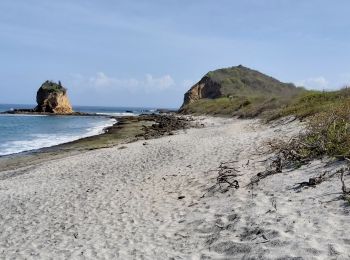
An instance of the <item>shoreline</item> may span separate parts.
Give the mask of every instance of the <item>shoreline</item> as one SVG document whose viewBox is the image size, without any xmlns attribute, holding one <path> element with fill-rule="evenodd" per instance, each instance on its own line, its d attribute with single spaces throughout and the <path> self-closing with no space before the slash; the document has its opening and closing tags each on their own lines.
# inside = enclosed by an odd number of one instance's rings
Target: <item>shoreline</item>
<svg viewBox="0 0 350 260">
<path fill-rule="evenodd" d="M 23 167 L 31 166 L 55 159 L 60 159 L 86 151 L 111 147 L 122 144 L 135 141 L 141 139 L 147 139 L 147 130 L 152 129 L 152 125 L 157 124 L 164 118 L 172 117 L 175 121 L 177 117 L 171 114 L 144 114 L 132 116 L 116 116 L 96 114 L 90 114 L 86 113 L 85 116 L 95 116 L 104 117 L 116 120 L 116 122 L 111 126 L 105 127 L 102 133 L 77 139 L 72 141 L 59 144 L 47 147 L 0 156 L 0 173 L 4 171 L 17 169 Z M 169 128 L 164 132 L 155 130 L 153 134 L 151 134 L 150 138 L 155 138 L 175 130 L 188 127 L 184 125 L 180 126 L 163 125 L 162 128 Z M 62 116 L 60 115 L 49 115 L 52 116 Z M 178 120 L 182 120 L 179 116 Z"/>
<path fill-rule="evenodd" d="M 4 157 L 13 156 L 38 152 L 42 150 L 47 149 L 69 143 L 89 137 L 96 136 L 100 135 L 105 133 L 107 128 L 111 127 L 117 123 L 117 119 L 112 116 L 106 115 L 92 115 L 97 120 L 97 124 L 90 126 L 86 126 L 81 128 L 81 132 L 73 133 L 67 133 L 59 134 L 53 133 L 54 141 L 49 141 L 52 133 L 47 133 L 45 138 L 38 138 L 31 141 L 25 139 L 17 142 L 27 143 L 34 142 L 28 147 L 22 148 L 21 146 L 13 147 L 9 147 L 6 153 L 0 154 L 0 158 Z M 21 114 L 18 116 L 24 117 L 28 116 L 32 117 L 41 116 L 45 117 L 50 115 L 33 115 Z M 84 116 L 77 115 L 73 116 L 79 118 Z M 66 116 L 58 115 L 57 117 L 64 117 Z M 52 114 L 55 118 L 57 116 Z M 12 114 L 8 116 L 13 116 Z"/>
<path fill-rule="evenodd" d="M 337 199 L 341 190 L 341 184 L 336 172 L 344 166 L 343 162 L 331 163 L 326 160 L 316 160 L 297 169 L 288 169 L 260 180 L 256 185 L 248 185 L 260 172 L 265 171 L 272 155 L 267 150 L 266 143 L 274 138 L 289 139 L 301 130 L 302 126 L 297 120 L 284 124 L 264 125 L 255 120 L 202 117 L 197 120 L 203 127 L 179 131 L 174 136 L 166 130 L 162 138 L 152 138 L 161 131 L 152 132 L 157 128 L 150 123 L 150 127 L 140 127 L 142 135 L 138 141 L 107 148 L 76 153 L 72 156 L 2 173 L 0 184 L 0 216 L 3 223 L 0 234 L 0 252 L 8 258 L 27 258 L 48 259 L 52 258 L 75 259 L 276 259 L 350 259 L 349 208 L 343 200 Z M 224 183 L 218 183 L 219 170 L 222 166 L 238 171 L 234 178 L 239 183 L 239 187 L 231 187 Z M 323 172 L 329 172 L 330 179 L 311 188 L 295 186 L 300 183 L 318 175 Z M 118 132 L 140 122 L 125 120 L 125 128 L 121 128 Z M 349 186 L 348 175 L 345 180 Z"/>
</svg>

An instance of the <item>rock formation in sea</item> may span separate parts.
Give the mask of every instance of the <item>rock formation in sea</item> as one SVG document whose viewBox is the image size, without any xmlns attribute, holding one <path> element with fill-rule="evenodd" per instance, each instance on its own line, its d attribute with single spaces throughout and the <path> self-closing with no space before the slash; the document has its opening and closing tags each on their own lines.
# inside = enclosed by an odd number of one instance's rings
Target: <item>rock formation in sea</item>
<svg viewBox="0 0 350 260">
<path fill-rule="evenodd" d="M 45 81 L 38 90 L 36 98 L 37 104 L 38 104 L 34 110 L 37 112 L 44 113 L 65 114 L 69 114 L 74 113 L 67 94 L 67 89 L 62 86 L 61 82 L 57 83 L 50 81 Z"/>
</svg>

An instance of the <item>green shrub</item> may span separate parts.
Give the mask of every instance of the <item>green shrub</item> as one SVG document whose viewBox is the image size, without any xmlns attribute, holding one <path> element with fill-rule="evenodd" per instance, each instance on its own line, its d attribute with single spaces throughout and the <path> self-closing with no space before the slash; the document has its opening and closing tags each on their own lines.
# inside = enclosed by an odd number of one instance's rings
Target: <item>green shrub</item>
<svg viewBox="0 0 350 260">
<path fill-rule="evenodd" d="M 274 120 L 281 117 L 292 115 L 302 119 L 305 118 L 310 117 L 319 113 L 331 110 L 336 108 L 342 104 L 350 100 L 350 89 L 346 88 L 338 91 L 329 92 L 311 91 L 306 91 L 304 92 L 296 98 L 293 99 L 288 105 L 275 110 L 273 113 L 271 113 L 267 119 L 269 121 Z"/>
<path fill-rule="evenodd" d="M 350 100 L 347 100 L 327 110 L 325 110 L 314 115 L 308 118 L 306 129 L 306 132 L 300 134 L 288 142 L 279 141 L 275 146 L 275 150 L 286 162 L 286 164 L 293 164 L 304 163 L 313 159 L 325 156 L 340 158 L 350 158 Z"/>
</svg>

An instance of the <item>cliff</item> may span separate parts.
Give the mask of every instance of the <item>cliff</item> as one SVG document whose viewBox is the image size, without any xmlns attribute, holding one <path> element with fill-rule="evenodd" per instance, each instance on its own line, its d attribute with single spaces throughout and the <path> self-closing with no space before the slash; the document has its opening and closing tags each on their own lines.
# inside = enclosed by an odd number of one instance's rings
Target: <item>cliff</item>
<svg viewBox="0 0 350 260">
<path fill-rule="evenodd" d="M 184 98 L 184 102 L 182 106 L 182 107 L 186 105 L 194 102 L 200 100 L 198 99 L 207 98 L 212 99 L 220 97 L 223 95 L 221 91 L 221 87 L 220 83 L 216 82 L 206 75 L 197 83 L 193 86 L 192 86 L 190 90 L 185 93 Z"/>
<path fill-rule="evenodd" d="M 190 113 L 199 111 L 203 111 L 204 113 L 211 114 L 210 109 L 215 105 L 215 114 L 221 114 L 220 105 L 225 110 L 225 114 L 229 113 L 231 114 L 244 106 L 248 106 L 254 102 L 265 102 L 269 99 L 285 99 L 297 95 L 302 90 L 294 86 L 294 84 L 280 82 L 276 79 L 266 75 L 258 71 L 240 65 L 238 66 L 221 69 L 209 72 L 197 83 L 190 88 L 184 95 L 184 101 L 179 111 L 185 113 Z M 233 109 L 229 110 L 229 106 Z"/>
<path fill-rule="evenodd" d="M 38 90 L 36 98 L 37 104 L 38 104 L 34 110 L 36 112 L 44 113 L 65 114 L 69 114 L 73 113 L 73 110 L 67 95 L 67 89 L 62 86 L 60 82 L 58 84 L 51 81 L 45 81 Z"/>
</svg>

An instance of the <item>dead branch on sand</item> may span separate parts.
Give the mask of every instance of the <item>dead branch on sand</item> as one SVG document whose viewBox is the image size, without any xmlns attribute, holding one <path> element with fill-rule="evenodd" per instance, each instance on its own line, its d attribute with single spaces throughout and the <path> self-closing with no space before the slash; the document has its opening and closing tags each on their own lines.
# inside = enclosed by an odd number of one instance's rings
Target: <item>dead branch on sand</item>
<svg viewBox="0 0 350 260">
<path fill-rule="evenodd" d="M 226 162 L 221 162 L 218 168 L 214 170 L 210 170 L 207 172 L 212 172 L 214 171 L 218 173 L 218 175 L 216 178 L 216 183 L 207 190 L 207 192 L 202 195 L 201 198 L 205 197 L 207 193 L 215 191 L 217 189 L 223 193 L 228 191 L 231 188 L 239 189 L 239 183 L 235 178 L 241 175 L 237 173 L 241 172 L 233 166 L 233 164 L 239 162 L 237 161 L 230 161 Z"/>
<path fill-rule="evenodd" d="M 350 189 L 347 188 L 345 184 L 344 178 L 344 174 L 345 170 L 344 169 L 341 173 L 340 178 L 342 184 L 342 188 L 343 196 L 342 194 L 341 198 L 346 201 L 350 204 Z"/>
<path fill-rule="evenodd" d="M 272 161 L 270 165 L 270 169 L 267 170 L 263 172 L 259 172 L 256 176 L 252 177 L 250 183 L 248 183 L 245 187 L 249 186 L 253 186 L 254 184 L 258 184 L 261 180 L 271 175 L 272 175 L 283 172 L 282 171 L 282 160 L 280 156 L 275 157 L 277 158 L 272 159 Z"/>
<path fill-rule="evenodd" d="M 239 182 L 234 178 L 240 175 L 236 173 L 240 172 L 232 165 L 232 164 L 238 161 L 231 161 L 227 162 L 222 162 L 218 168 L 218 172 L 217 183 L 220 187 L 221 190 L 222 188 L 221 184 L 225 184 L 224 183 L 228 184 L 228 187 L 226 188 L 230 188 L 232 187 L 236 189 L 240 188 L 239 187 Z"/>
<path fill-rule="evenodd" d="M 295 184 L 296 186 L 292 189 L 297 190 L 298 190 L 305 187 L 307 188 L 310 187 L 315 187 L 320 184 L 330 179 L 336 175 L 343 172 L 348 168 L 342 168 L 333 172 L 329 171 L 326 171 L 318 175 L 319 176 L 309 178 L 309 180 L 304 182 L 297 183 Z"/>
<path fill-rule="evenodd" d="M 336 172 L 336 173 L 340 173 L 340 179 L 342 187 L 341 186 L 342 193 L 343 194 L 331 200 L 323 202 L 324 203 L 328 203 L 336 201 L 343 200 L 347 202 L 350 206 L 350 190 L 346 185 L 344 180 L 344 176 L 345 172 L 349 172 L 350 171 L 350 167 L 344 167 L 337 171 Z M 338 193 L 332 193 L 335 194 L 340 194 Z M 328 194 L 326 195 L 330 195 L 332 194 Z M 346 161 L 350 162 L 349 160 Z"/>
</svg>

